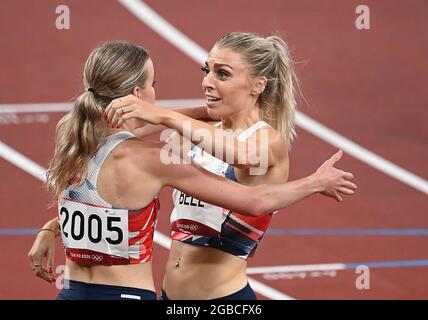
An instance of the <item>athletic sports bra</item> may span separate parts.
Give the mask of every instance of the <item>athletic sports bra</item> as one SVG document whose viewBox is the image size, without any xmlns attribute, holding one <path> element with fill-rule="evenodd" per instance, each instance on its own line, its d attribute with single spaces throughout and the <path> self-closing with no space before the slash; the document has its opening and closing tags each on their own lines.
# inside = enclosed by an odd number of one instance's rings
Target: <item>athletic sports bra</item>
<svg viewBox="0 0 428 320">
<path fill-rule="evenodd" d="M 264 234 L 270 222 L 272 215 L 268 214 L 258 217 L 249 217 L 202 201 L 187 195 L 179 190 L 173 190 L 173 201 L 175 206 L 170 217 L 172 227 L 171 238 L 175 240 L 195 245 L 199 245 L 218 249 L 244 259 L 246 259 L 254 253 Z M 233 167 L 205 152 L 197 146 L 193 146 L 190 155 L 194 162 L 211 172 L 237 182 Z M 238 135 L 237 139 L 244 141 L 258 130 L 266 126 L 266 122 L 260 121 Z"/>
<path fill-rule="evenodd" d="M 83 181 L 73 181 L 62 194 L 59 201 L 59 217 L 61 234 L 67 258 L 82 265 L 120 265 L 144 263 L 152 259 L 153 236 L 159 204 L 157 197 L 145 208 L 140 210 L 131 210 L 120 208 L 116 208 L 102 199 L 97 191 L 96 184 L 99 172 L 105 160 L 112 150 L 120 143 L 136 136 L 127 132 L 120 132 L 107 137 L 104 143 L 90 161 L 88 167 L 88 177 Z"/>
</svg>

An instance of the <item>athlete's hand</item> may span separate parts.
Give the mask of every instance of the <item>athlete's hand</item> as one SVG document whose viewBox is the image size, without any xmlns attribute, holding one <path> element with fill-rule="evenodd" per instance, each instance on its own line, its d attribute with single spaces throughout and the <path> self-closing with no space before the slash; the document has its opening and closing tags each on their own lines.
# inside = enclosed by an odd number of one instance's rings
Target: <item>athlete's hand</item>
<svg viewBox="0 0 428 320">
<path fill-rule="evenodd" d="M 344 152 L 340 150 L 336 153 L 319 167 L 314 175 L 318 180 L 322 186 L 322 190 L 321 194 L 330 197 L 334 198 L 340 202 L 344 200 L 340 194 L 353 195 L 355 190 L 357 189 L 357 186 L 349 180 L 354 178 L 353 174 L 348 172 L 343 171 L 334 167 L 335 163 L 340 160 Z"/>
<path fill-rule="evenodd" d="M 39 232 L 35 240 L 31 249 L 28 254 L 30 260 L 30 264 L 34 272 L 35 276 L 39 277 L 51 283 L 56 280 L 55 274 L 53 272 L 55 249 L 56 242 L 55 237 L 55 233 L 48 230 L 43 231 Z M 47 260 L 46 266 L 44 266 L 43 259 L 46 258 Z"/>
<path fill-rule="evenodd" d="M 117 128 L 121 127 L 124 122 L 130 119 L 136 119 L 143 120 L 152 124 L 156 125 L 161 123 L 162 119 L 161 114 L 162 116 L 163 109 L 157 107 L 152 104 L 148 103 L 133 95 L 128 95 L 128 96 L 115 99 L 109 104 L 105 111 L 105 116 L 108 123 L 111 124 L 112 128 Z"/>
</svg>

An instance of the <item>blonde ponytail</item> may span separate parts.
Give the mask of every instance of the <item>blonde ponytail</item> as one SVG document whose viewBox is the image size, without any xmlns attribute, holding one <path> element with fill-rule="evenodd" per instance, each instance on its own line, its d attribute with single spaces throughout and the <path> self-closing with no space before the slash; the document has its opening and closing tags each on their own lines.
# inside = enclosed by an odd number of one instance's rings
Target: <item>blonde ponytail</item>
<svg viewBox="0 0 428 320">
<path fill-rule="evenodd" d="M 103 115 L 103 111 L 101 107 L 96 104 L 94 94 L 87 91 L 78 97 L 75 102 L 73 109 L 67 118 L 63 122 L 59 124 L 57 131 L 57 140 L 54 155 L 51 161 L 47 174 L 47 187 L 57 196 L 66 188 L 70 181 L 80 173 L 84 179 L 86 173 L 88 160 L 96 151 L 102 143 L 105 137 L 106 127 Z"/>
<path fill-rule="evenodd" d="M 287 45 L 279 36 L 271 36 L 266 38 L 272 45 L 275 53 L 273 61 L 274 65 L 272 77 L 274 79 L 273 84 L 273 99 L 274 103 L 270 106 L 274 109 L 275 119 L 274 127 L 285 137 L 288 146 L 290 147 L 296 135 L 295 126 L 296 100 L 295 95 L 297 80 L 294 70 L 294 64 Z M 263 106 L 263 92 L 259 100 Z"/>
</svg>

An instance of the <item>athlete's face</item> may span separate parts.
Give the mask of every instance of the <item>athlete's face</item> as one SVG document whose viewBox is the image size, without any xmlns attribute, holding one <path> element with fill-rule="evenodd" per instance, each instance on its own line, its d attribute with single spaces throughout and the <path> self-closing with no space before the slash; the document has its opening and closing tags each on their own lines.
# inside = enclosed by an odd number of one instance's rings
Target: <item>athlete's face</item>
<svg viewBox="0 0 428 320">
<path fill-rule="evenodd" d="M 141 99 L 152 104 L 154 104 L 155 100 L 155 91 L 154 86 L 155 82 L 154 77 L 155 76 L 153 63 L 151 59 L 149 59 L 147 63 L 147 78 L 145 83 L 144 84 L 144 89 L 138 88 L 140 90 L 134 91 L 134 94 L 140 98 Z"/>
<path fill-rule="evenodd" d="M 224 118 L 232 115 L 244 109 L 252 109 L 255 105 L 258 97 L 253 94 L 253 81 L 248 70 L 247 64 L 241 55 L 231 49 L 214 47 L 209 54 L 207 61 L 202 69 L 204 73 L 204 77 L 202 85 L 205 95 L 209 114 L 217 118 Z"/>
</svg>

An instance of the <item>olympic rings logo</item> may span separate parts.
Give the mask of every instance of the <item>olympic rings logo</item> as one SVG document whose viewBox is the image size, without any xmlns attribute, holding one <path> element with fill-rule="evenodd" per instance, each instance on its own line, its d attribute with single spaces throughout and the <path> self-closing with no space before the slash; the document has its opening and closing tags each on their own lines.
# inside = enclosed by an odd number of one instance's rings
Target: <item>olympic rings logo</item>
<svg viewBox="0 0 428 320">
<path fill-rule="evenodd" d="M 93 261 L 99 262 L 103 260 L 103 257 L 99 255 L 92 255 L 91 258 Z"/>
<path fill-rule="evenodd" d="M 197 225 L 191 225 L 189 226 L 190 230 L 191 231 L 195 231 L 199 228 L 198 227 Z"/>
</svg>

